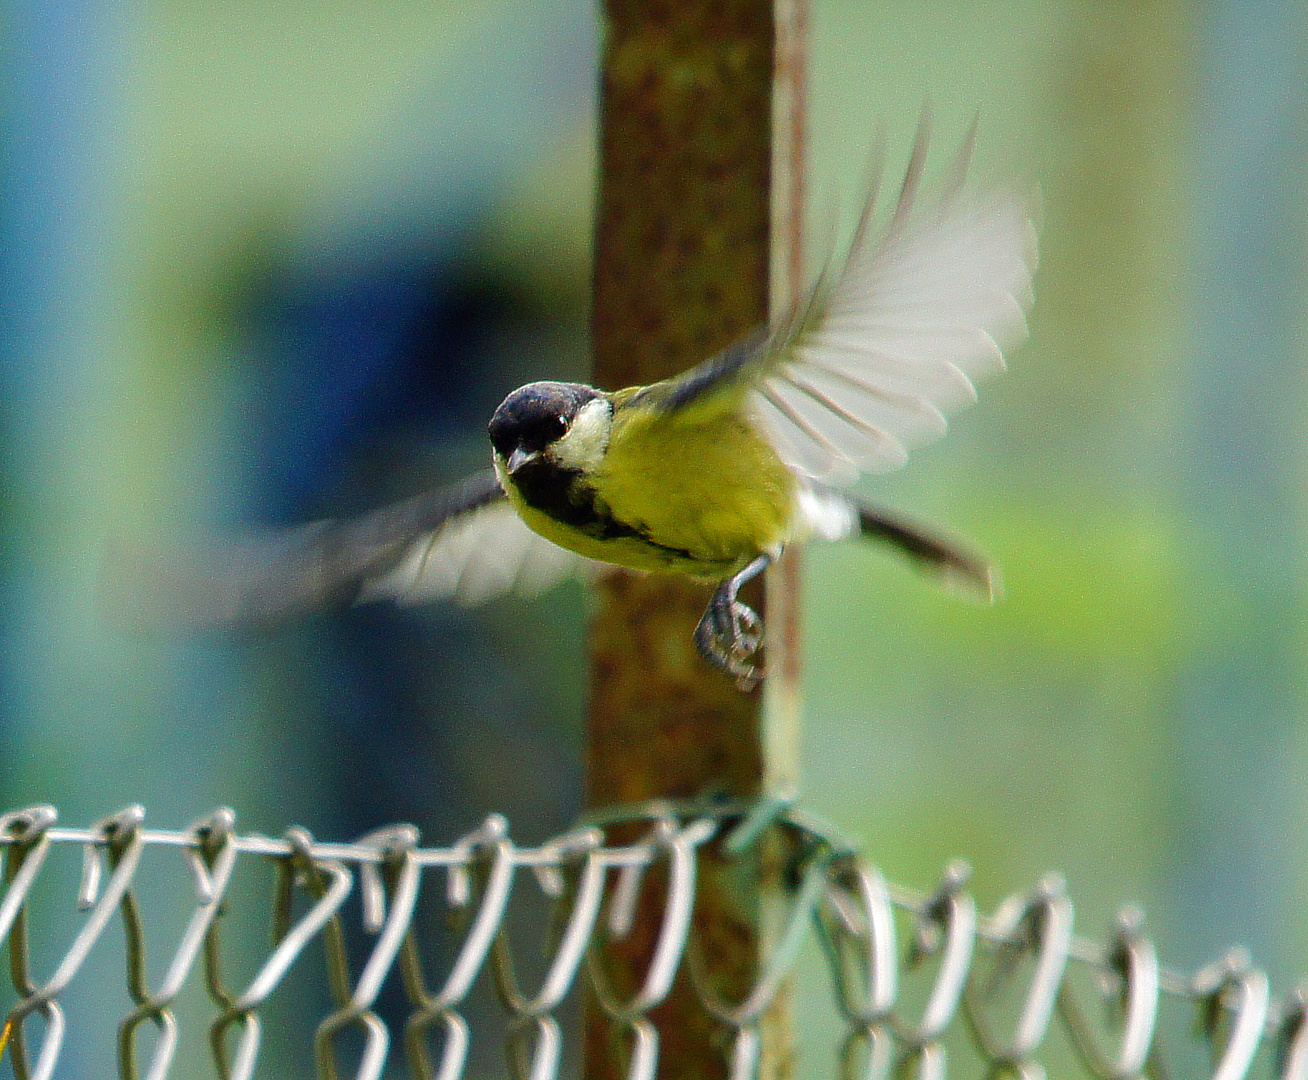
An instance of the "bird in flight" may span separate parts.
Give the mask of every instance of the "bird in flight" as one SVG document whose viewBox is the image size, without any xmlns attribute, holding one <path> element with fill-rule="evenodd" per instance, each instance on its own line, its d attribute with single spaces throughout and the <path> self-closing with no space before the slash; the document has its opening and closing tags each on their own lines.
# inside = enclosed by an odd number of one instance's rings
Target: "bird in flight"
<svg viewBox="0 0 1308 1080">
<path fill-rule="evenodd" d="M 963 185 L 976 128 L 974 123 L 935 197 L 920 206 L 929 134 L 923 121 L 892 208 L 877 222 L 879 177 L 874 183 L 843 264 L 828 268 L 796 308 L 674 378 L 611 392 L 576 383 L 534 382 L 509 393 L 488 423 L 493 466 L 452 487 L 434 489 L 357 519 L 320 522 L 206 561 L 204 596 L 192 598 L 208 621 L 265 623 L 329 604 L 388 598 L 410 603 L 447 598 L 474 604 L 508 592 L 534 594 L 565 577 L 605 564 L 714 582 L 718 585 L 693 637 L 701 655 L 747 688 L 758 683 L 762 622 L 737 594 L 789 545 L 861 535 L 891 543 L 928 569 L 991 594 L 993 573 L 986 560 L 886 511 L 865 504 L 846 490 L 860 475 L 901 466 L 908 448 L 944 434 L 947 413 L 975 400 L 975 378 L 1004 370 L 1003 350 L 1023 338 L 1036 256 L 1032 199 L 1008 187 L 970 193 Z"/>
</svg>

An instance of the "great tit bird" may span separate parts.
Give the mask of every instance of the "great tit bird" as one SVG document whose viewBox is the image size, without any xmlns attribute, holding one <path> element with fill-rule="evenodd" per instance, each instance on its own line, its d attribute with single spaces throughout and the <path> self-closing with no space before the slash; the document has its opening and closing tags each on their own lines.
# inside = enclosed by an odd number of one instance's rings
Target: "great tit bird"
<svg viewBox="0 0 1308 1080">
<path fill-rule="evenodd" d="M 797 308 L 671 380 L 610 392 L 577 383 L 535 382 L 509 393 L 488 424 L 494 467 L 455 487 L 431 491 L 357 520 L 319 523 L 285 538 L 276 557 L 229 558 L 230 573 L 209 575 L 224 620 L 268 620 L 327 603 L 388 597 L 412 602 L 447 597 L 473 604 L 509 590 L 532 594 L 582 567 L 607 564 L 719 583 L 694 636 L 701 654 L 747 687 L 755 682 L 761 620 L 736 594 L 789 544 L 861 534 L 890 542 L 927 567 L 991 592 L 993 578 L 985 560 L 842 491 L 863 472 L 896 468 L 909 447 L 945 433 L 945 413 L 975 399 L 974 377 L 1004 370 L 1002 349 L 1023 337 L 1036 254 L 1031 200 L 1006 187 L 970 194 L 962 185 L 973 142 L 969 132 L 939 196 L 925 209 L 917 205 L 929 138 L 921 125 L 894 207 L 879 225 L 875 182 L 843 265 L 824 273 Z"/>
</svg>

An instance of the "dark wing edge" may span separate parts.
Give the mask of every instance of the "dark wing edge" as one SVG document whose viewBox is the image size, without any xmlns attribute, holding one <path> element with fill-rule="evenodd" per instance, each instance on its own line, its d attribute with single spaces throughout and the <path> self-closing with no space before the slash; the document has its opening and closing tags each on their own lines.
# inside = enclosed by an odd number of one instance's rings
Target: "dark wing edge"
<svg viewBox="0 0 1308 1080">
<path fill-rule="evenodd" d="M 633 403 L 648 406 L 660 415 L 674 415 L 699 404 L 735 383 L 746 386 L 752 381 L 753 367 L 767 354 L 772 334 L 766 326 L 760 326 L 714 355 L 677 376 L 643 388 L 633 399 Z"/>
</svg>

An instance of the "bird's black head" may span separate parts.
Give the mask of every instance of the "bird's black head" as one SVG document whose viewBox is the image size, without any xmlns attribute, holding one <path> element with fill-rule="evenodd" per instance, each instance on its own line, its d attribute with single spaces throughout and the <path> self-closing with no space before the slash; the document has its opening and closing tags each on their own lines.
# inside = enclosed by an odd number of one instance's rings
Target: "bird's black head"
<svg viewBox="0 0 1308 1080">
<path fill-rule="evenodd" d="M 540 454 L 567 433 L 574 419 L 586 403 L 601 395 L 593 388 L 580 384 L 549 382 L 535 382 L 513 391 L 499 406 L 488 425 L 488 433 L 496 452 L 507 461 L 516 449 L 529 454 Z"/>
</svg>

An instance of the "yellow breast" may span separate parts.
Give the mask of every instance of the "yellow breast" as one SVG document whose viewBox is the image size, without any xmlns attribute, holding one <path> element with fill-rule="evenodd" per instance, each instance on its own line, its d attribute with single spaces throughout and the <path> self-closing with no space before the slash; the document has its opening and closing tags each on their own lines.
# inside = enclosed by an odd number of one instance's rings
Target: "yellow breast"
<svg viewBox="0 0 1308 1080">
<path fill-rule="evenodd" d="M 606 457 L 595 477 L 597 490 L 618 519 L 647 534 L 659 547 L 687 552 L 700 568 L 696 576 L 721 577 L 764 551 L 774 550 L 784 542 L 793 513 L 797 480 L 772 449 L 744 418 L 731 413 L 698 423 L 670 422 L 638 416 L 626 423 L 627 413 L 619 411 Z"/>
</svg>

